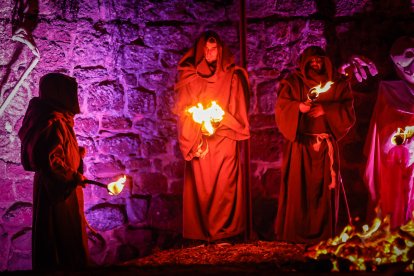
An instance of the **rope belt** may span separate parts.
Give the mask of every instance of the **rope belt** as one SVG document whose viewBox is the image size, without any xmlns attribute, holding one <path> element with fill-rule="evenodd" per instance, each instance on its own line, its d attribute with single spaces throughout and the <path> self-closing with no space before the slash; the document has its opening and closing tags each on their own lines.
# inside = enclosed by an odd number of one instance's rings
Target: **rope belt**
<svg viewBox="0 0 414 276">
<path fill-rule="evenodd" d="M 320 149 L 321 143 L 325 140 L 327 143 L 328 149 L 328 153 L 330 160 L 330 164 L 331 182 L 329 186 L 328 185 L 329 189 L 333 189 L 336 187 L 337 181 L 337 175 L 333 167 L 334 161 L 334 147 L 332 141 L 332 137 L 330 134 L 326 133 L 315 134 L 305 133 L 306 136 L 310 136 L 316 138 L 316 140 L 312 145 L 313 148 L 317 153 Z"/>
</svg>

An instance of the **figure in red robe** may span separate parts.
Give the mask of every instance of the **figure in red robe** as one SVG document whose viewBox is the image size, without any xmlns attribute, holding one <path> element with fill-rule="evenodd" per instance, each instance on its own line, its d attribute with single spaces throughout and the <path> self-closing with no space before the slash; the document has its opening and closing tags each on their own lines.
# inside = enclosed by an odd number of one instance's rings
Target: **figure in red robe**
<svg viewBox="0 0 414 276">
<path fill-rule="evenodd" d="M 49 73 L 41 78 L 39 96 L 31 99 L 18 135 L 21 140 L 21 158 L 24 169 L 30 171 L 34 171 L 32 245 L 32 266 L 34 270 L 68 270 L 85 268 L 88 257 L 87 241 L 83 208 L 83 198 L 82 183 L 85 178 L 79 171 L 81 162 L 81 158 L 75 134 L 73 129 L 74 115 L 80 112 L 77 95 L 77 83 L 75 79 L 59 73 Z"/>
<path fill-rule="evenodd" d="M 180 60 L 178 68 L 178 77 L 175 89 L 178 94 L 174 111 L 178 116 L 178 139 L 181 151 L 186 162 L 183 195 L 183 236 L 188 239 L 211 242 L 230 238 L 242 233 L 246 228 L 246 191 L 242 172 L 239 141 L 249 139 L 249 127 L 245 95 L 249 91 L 247 73 L 243 69 L 235 66 L 233 56 L 215 32 L 209 31 L 202 34 L 193 47 Z M 207 108 L 213 100 L 221 107 L 225 114 L 220 122 L 213 123 L 213 134 L 207 132 L 203 124 L 195 122 L 188 109 L 200 103 Z"/>
<path fill-rule="evenodd" d="M 397 73 L 401 80 L 389 81 L 381 81 L 379 87 L 376 103 L 372 117 L 364 151 L 367 157 L 367 165 L 365 171 L 365 178 L 370 193 L 372 206 L 378 206 L 382 217 L 389 215 L 391 227 L 396 228 L 411 219 L 414 208 L 414 193 L 413 189 L 414 169 L 414 139 L 409 138 L 396 144 L 393 138 L 399 128 L 403 131 L 414 127 L 414 37 L 401 37 L 391 47 L 391 57 L 394 63 Z"/>
<path fill-rule="evenodd" d="M 335 75 L 330 60 L 326 56 L 324 50 L 316 46 L 310 46 L 300 55 L 299 66 L 294 72 L 281 82 L 275 109 L 277 127 L 286 139 L 283 152 L 282 176 L 277 216 L 275 224 L 276 239 L 298 243 L 311 243 L 330 238 L 335 235 L 340 185 L 339 161 L 337 141 L 345 135 L 354 123 L 355 119 L 351 90 L 347 79 Z M 319 85 L 324 89 L 328 81 L 333 81 L 332 87 L 323 93 L 319 93 L 317 98 L 312 101 L 308 98 L 313 87 Z"/>
</svg>

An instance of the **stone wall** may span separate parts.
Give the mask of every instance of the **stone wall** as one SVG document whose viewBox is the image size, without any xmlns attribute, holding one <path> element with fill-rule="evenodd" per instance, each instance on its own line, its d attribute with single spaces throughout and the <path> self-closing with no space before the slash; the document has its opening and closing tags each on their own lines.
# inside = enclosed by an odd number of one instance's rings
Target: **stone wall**
<svg viewBox="0 0 414 276">
<path fill-rule="evenodd" d="M 31 238 L 32 174 L 23 170 L 20 163 L 20 144 L 17 134 L 30 97 L 36 96 L 39 77 L 50 71 L 63 72 L 76 77 L 79 83 L 79 94 L 82 114 L 76 116 L 75 129 L 79 143 L 87 148 L 85 167 L 87 178 L 109 183 L 125 173 L 128 179 L 125 190 L 118 196 L 110 196 L 101 188 L 89 184 L 85 189 L 85 213 L 90 226 L 97 231 L 88 230 L 91 255 L 97 265 L 108 265 L 146 255 L 156 248 L 163 249 L 181 245 L 183 162 L 176 139 L 176 119 L 171 111 L 174 101 L 173 88 L 178 60 L 203 30 L 210 29 L 217 31 L 239 59 L 239 0 L 209 1 L 185 0 L 181 1 L 121 0 L 31 0 L 26 9 L 18 4 L 25 1 L 3 0 L 0 4 L 0 82 L 1 106 L 33 58 L 31 51 L 23 43 L 11 41 L 12 33 L 21 25 L 31 31 L 41 55 L 40 61 L 21 87 L 0 118 L 0 271 L 31 269 Z M 279 81 L 295 66 L 299 54 L 305 47 L 314 44 L 326 47 L 337 65 L 355 53 L 368 56 L 378 64 L 381 77 L 393 77 L 387 55 L 391 43 L 396 37 L 413 31 L 412 9 L 414 4 L 409 1 L 340 0 L 336 1 L 301 0 L 295 1 L 247 0 L 247 61 L 252 90 L 250 107 L 251 141 L 251 174 L 254 228 L 257 239 L 271 239 L 280 181 L 281 148 L 283 140 L 274 123 L 274 104 Z M 355 94 L 358 122 L 342 143 L 343 155 L 343 176 L 353 214 L 364 219 L 367 195 L 360 173 L 365 161 L 361 153 L 375 93 L 376 77 L 365 84 L 355 86 Z"/>
</svg>

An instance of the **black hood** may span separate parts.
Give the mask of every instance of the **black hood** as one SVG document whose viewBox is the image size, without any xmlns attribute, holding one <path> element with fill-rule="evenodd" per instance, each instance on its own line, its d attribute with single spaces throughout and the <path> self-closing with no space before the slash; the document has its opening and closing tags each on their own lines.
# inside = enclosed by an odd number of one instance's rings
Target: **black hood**
<svg viewBox="0 0 414 276">
<path fill-rule="evenodd" d="M 59 111 L 64 112 L 69 112 L 73 114 L 77 114 L 80 113 L 80 109 L 78 101 L 78 94 L 77 96 L 78 87 L 76 79 L 60 73 L 50 73 L 45 75 L 40 79 L 39 90 L 39 98 L 48 103 Z"/>
</svg>

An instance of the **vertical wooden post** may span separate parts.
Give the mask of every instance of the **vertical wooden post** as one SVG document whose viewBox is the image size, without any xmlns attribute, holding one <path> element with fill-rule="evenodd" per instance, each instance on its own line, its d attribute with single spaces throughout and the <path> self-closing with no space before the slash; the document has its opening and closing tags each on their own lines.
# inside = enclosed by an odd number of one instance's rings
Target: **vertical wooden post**
<svg viewBox="0 0 414 276">
<path fill-rule="evenodd" d="M 250 167 L 250 139 L 242 141 L 241 146 L 241 156 L 243 163 L 243 173 L 246 195 L 246 222 L 245 241 L 252 240 L 253 235 L 252 220 L 252 207 L 251 190 Z M 239 4 L 240 12 L 239 34 L 240 40 L 240 60 L 241 66 L 246 70 L 247 62 L 247 57 L 246 34 L 247 30 L 246 25 L 246 0 L 240 0 Z M 247 111 L 249 111 L 250 101 L 250 89 L 245 93 L 246 107 Z"/>
</svg>

